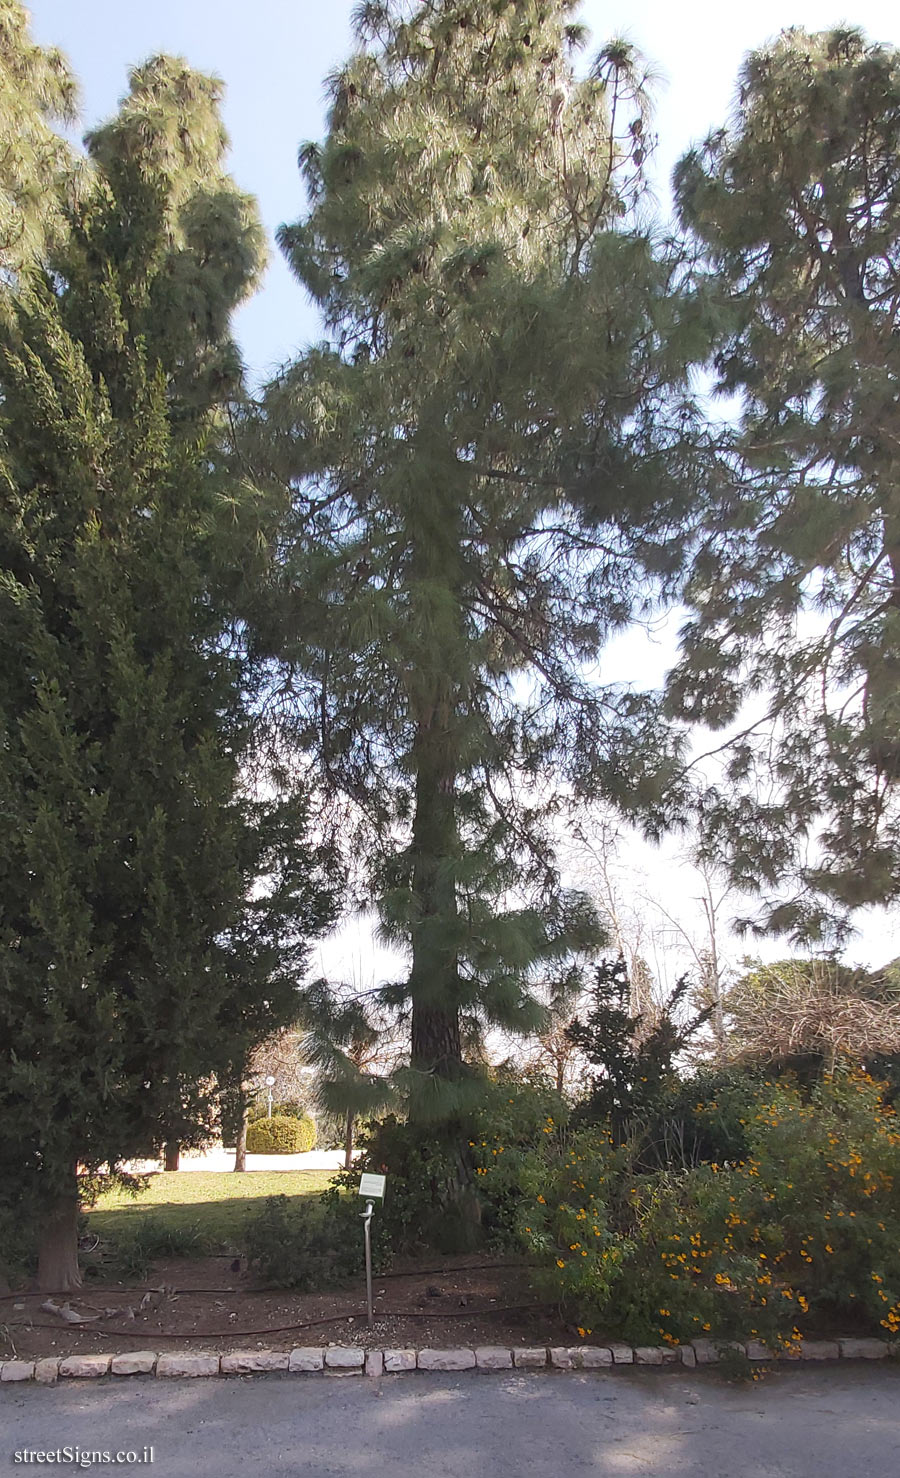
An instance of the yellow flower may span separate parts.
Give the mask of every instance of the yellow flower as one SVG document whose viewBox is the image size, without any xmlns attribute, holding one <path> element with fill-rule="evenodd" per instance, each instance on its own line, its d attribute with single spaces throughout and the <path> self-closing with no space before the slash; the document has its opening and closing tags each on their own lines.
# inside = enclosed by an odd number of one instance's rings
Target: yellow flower
<svg viewBox="0 0 900 1478">
<path fill-rule="evenodd" d="M 557 1259 L 557 1266 L 561 1269 L 565 1267 L 564 1261 L 560 1259 Z"/>
</svg>

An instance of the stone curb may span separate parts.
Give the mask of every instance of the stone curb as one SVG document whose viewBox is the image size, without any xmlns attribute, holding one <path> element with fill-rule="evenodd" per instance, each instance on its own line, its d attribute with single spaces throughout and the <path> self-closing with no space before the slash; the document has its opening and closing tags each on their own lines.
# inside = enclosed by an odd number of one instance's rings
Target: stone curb
<svg viewBox="0 0 900 1478">
<path fill-rule="evenodd" d="M 33 1361 L 14 1359 L 0 1363 L 0 1383 L 32 1382 L 54 1386 L 59 1380 L 113 1378 L 154 1374 L 159 1378 L 188 1378 L 280 1372 L 322 1374 L 329 1378 L 351 1374 L 378 1378 L 384 1373 L 537 1370 L 609 1370 L 619 1365 L 658 1367 L 680 1363 L 685 1369 L 718 1363 L 722 1352 L 734 1351 L 753 1361 L 777 1359 L 784 1361 L 877 1360 L 900 1354 L 900 1345 L 876 1338 L 849 1338 L 830 1341 L 813 1339 L 775 1356 L 758 1340 L 738 1342 L 697 1339 L 683 1346 L 629 1346 L 616 1342 L 603 1346 L 505 1348 L 501 1347 L 366 1350 L 358 1346 L 298 1347 L 289 1352 L 239 1350 L 221 1356 L 203 1352 L 174 1353 L 146 1351 L 44 1358 Z"/>
</svg>

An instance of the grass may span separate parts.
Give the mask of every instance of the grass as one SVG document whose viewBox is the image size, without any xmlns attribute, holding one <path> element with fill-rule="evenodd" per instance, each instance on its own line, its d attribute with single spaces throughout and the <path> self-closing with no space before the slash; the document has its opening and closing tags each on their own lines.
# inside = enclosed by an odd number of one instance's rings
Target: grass
<svg viewBox="0 0 900 1478">
<path fill-rule="evenodd" d="M 266 1197 L 283 1194 L 292 1197 L 315 1197 L 330 1184 L 336 1171 L 310 1171 L 188 1172 L 158 1172 L 150 1176 L 146 1187 L 136 1198 L 117 1188 L 103 1194 L 88 1215 L 90 1231 L 117 1243 L 138 1235 L 150 1218 L 155 1226 L 181 1238 L 193 1237 L 197 1252 L 241 1251 L 243 1223 L 248 1211 L 261 1209 Z"/>
</svg>

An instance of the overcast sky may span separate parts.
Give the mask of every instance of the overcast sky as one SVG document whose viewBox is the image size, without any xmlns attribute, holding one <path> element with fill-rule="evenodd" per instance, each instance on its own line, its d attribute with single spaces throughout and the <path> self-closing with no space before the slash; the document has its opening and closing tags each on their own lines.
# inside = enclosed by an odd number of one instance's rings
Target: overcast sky
<svg viewBox="0 0 900 1478">
<path fill-rule="evenodd" d="M 226 84 L 224 112 L 232 143 L 231 168 L 241 187 L 256 194 L 271 242 L 280 222 L 296 219 L 305 205 L 296 165 L 298 143 L 324 133 L 323 79 L 350 51 L 352 0 L 155 0 L 35 0 L 31 7 L 35 39 L 64 49 L 82 86 L 82 123 L 86 130 L 111 113 L 126 88 L 128 67 L 160 51 L 183 55 L 193 66 L 218 74 Z M 727 120 L 743 56 L 792 24 L 816 31 L 845 21 L 861 27 L 872 39 L 900 45 L 900 9 L 895 0 L 855 0 L 845 5 L 827 0 L 757 0 L 747 5 L 696 0 L 679 4 L 669 0 L 585 0 L 580 15 L 593 32 L 587 56 L 613 35 L 623 35 L 637 45 L 658 72 L 656 127 L 660 140 L 656 158 L 656 195 L 665 210 L 671 166 L 690 145 Z M 274 247 L 263 289 L 240 313 L 237 329 L 251 377 L 258 381 L 320 333 L 316 316 L 302 289 L 293 281 Z M 644 889 L 688 920 L 698 881 L 679 865 L 679 842 L 656 854 L 636 843 L 622 860 L 626 890 Z M 673 623 L 653 641 L 628 636 L 614 644 L 603 663 L 604 680 L 631 679 L 646 687 L 659 682 L 672 655 Z M 364 983 L 379 971 L 368 926 L 351 923 L 341 944 L 324 951 L 318 968 L 355 975 Z M 871 911 L 848 955 L 875 965 L 900 952 L 900 928 L 880 911 Z M 789 952 L 775 941 L 762 949 L 768 958 Z M 748 946 L 733 945 L 732 955 L 740 955 Z"/>
</svg>

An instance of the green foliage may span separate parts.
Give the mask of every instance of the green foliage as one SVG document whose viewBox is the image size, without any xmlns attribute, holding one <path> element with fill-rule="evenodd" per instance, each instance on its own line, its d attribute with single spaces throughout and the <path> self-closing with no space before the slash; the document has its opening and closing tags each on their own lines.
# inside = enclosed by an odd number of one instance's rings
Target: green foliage
<svg viewBox="0 0 900 1478">
<path fill-rule="evenodd" d="M 293 1154 L 304 1153 L 314 1148 L 316 1141 L 316 1127 L 311 1117 L 305 1114 L 302 1118 L 278 1116 L 259 1118 L 248 1125 L 246 1147 L 248 1153 L 259 1154 Z"/>
<path fill-rule="evenodd" d="M 359 1153 L 351 1170 L 338 1173 L 334 1184 L 352 1193 L 358 1189 L 360 1172 L 371 1171 L 387 1175 L 386 1197 L 376 1216 L 379 1237 L 396 1250 L 413 1251 L 431 1247 L 448 1253 L 464 1250 L 485 1239 L 502 1246 L 510 1243 L 519 1193 L 518 1168 L 521 1157 L 529 1153 L 549 1114 L 556 1115 L 556 1122 L 564 1122 L 567 1111 L 563 1099 L 551 1089 L 523 1084 L 510 1075 L 480 1083 L 475 1106 L 465 1118 L 427 1127 L 392 1116 L 368 1122 L 358 1140 Z M 484 1164 L 489 1164 L 493 1172 L 490 1180 L 485 1179 Z"/>
<path fill-rule="evenodd" d="M 538 1285 L 559 1302 L 585 1333 L 612 1329 L 634 1342 L 681 1342 L 704 1333 L 716 1338 L 757 1336 L 774 1349 L 797 1340 L 816 1316 L 846 1325 L 848 1318 L 877 1332 L 900 1329 L 900 1142 L 893 1111 L 883 1105 L 879 1085 L 862 1074 L 823 1079 L 809 1098 L 788 1082 L 748 1083 L 742 1123 L 749 1151 L 743 1161 L 643 1172 L 631 1146 L 617 1143 L 600 1127 L 567 1134 L 548 1123 L 543 1141 L 521 1165 L 517 1230 L 521 1245 L 544 1264 Z"/>
<path fill-rule="evenodd" d="M 296 489 L 265 633 L 291 680 L 273 677 L 272 696 L 293 733 L 316 733 L 328 788 L 362 802 L 367 831 L 360 845 L 385 936 L 411 954 L 410 976 L 384 992 L 382 1002 L 410 1020 L 409 1071 L 395 1085 L 415 1116 L 452 1121 L 472 1095 L 463 1038 L 494 1027 L 521 1033 L 541 1025 L 533 979 L 600 936 L 585 900 L 561 891 L 538 778 L 555 772 L 660 824 L 679 740 L 659 728 L 654 701 L 584 680 L 607 638 L 647 596 L 647 566 L 671 573 L 680 558 L 669 518 L 684 492 L 672 447 L 683 444 L 687 307 L 673 269 L 628 215 L 643 186 L 646 106 L 640 62 L 626 46 L 604 48 L 587 74 L 575 74 L 569 0 L 499 6 L 491 0 L 420 0 L 360 9 L 355 52 L 331 81 L 327 138 L 300 150 L 310 209 L 279 236 L 292 268 L 323 311 L 330 338 L 285 371 L 266 393 L 264 412 L 273 482 Z M 369 1089 L 348 1073 L 342 1086 Z"/>
<path fill-rule="evenodd" d="M 303 1059 L 316 1068 L 316 1101 L 325 1113 L 342 1117 L 343 1128 L 338 1134 L 338 1143 L 344 1143 L 349 1115 L 351 1127 L 358 1116 L 368 1116 L 385 1109 L 396 1095 L 394 1086 L 383 1069 L 385 1038 L 392 1025 L 391 1015 L 358 997 L 350 986 L 332 983 L 320 978 L 311 982 L 301 993 L 300 1018 L 304 1030 Z"/>
<path fill-rule="evenodd" d="M 282 1196 L 268 1197 L 262 1210 L 248 1215 L 245 1225 L 245 1242 L 249 1266 L 263 1285 L 300 1291 L 315 1291 L 342 1284 L 364 1273 L 364 1250 L 359 1198 L 341 1196 L 336 1192 L 325 1192 L 321 1204 L 313 1206 Z M 386 1265 L 383 1250 L 383 1239 L 378 1234 L 379 1221 L 376 1217 L 373 1227 L 373 1264 L 380 1272 Z"/>
<path fill-rule="evenodd" d="M 563 1097 L 549 1086 L 523 1082 L 511 1074 L 502 1076 L 488 1086 L 483 1103 L 473 1117 L 469 1147 L 475 1162 L 476 1186 L 481 1204 L 481 1221 L 486 1238 L 501 1247 L 516 1246 L 522 1170 L 543 1135 L 559 1133 L 568 1123 L 569 1109 Z"/>
<path fill-rule="evenodd" d="M 78 90 L 60 51 L 36 46 L 28 35 L 28 13 L 18 0 L 0 0 L 0 131 L 5 142 L 0 161 L 0 266 L 5 291 L 14 275 L 27 267 L 63 227 L 63 190 L 77 188 L 77 167 L 74 153 L 52 125 L 74 123 Z"/>
<path fill-rule="evenodd" d="M 21 1209 L 7 1204 L 4 1198 L 0 1203 L 0 1292 L 5 1284 L 14 1287 L 20 1286 L 27 1275 L 34 1275 L 37 1263 L 37 1249 L 34 1224 L 29 1218 L 22 1216 Z"/>
<path fill-rule="evenodd" d="M 98 1251 L 86 1259 L 85 1273 L 90 1277 L 94 1267 L 106 1277 L 113 1276 L 123 1280 L 142 1281 L 151 1275 L 154 1263 L 160 1259 L 205 1256 L 211 1249 L 210 1239 L 198 1224 L 173 1224 L 151 1215 L 129 1220 L 126 1227 L 103 1235 Z"/>
<path fill-rule="evenodd" d="M 634 1127 L 634 1144 L 640 1167 L 645 1170 L 668 1168 L 676 1171 L 707 1163 L 737 1163 L 748 1156 L 747 1119 L 748 1107 L 763 1076 L 743 1066 L 708 1066 L 685 1078 L 677 1077 L 666 1083 L 649 1112 Z"/>
<path fill-rule="evenodd" d="M 130 91 L 113 119 L 91 134 L 83 189 L 65 202 L 65 228 L 35 270 L 21 274 L 0 327 L 0 873 L 0 1172 L 10 1172 L 24 1213 L 43 1225 L 60 1198 L 74 1211 L 76 1164 L 94 1169 L 153 1152 L 163 1140 L 198 1143 L 210 1133 L 220 1088 L 238 1082 L 251 1046 L 291 1015 L 307 937 L 332 917 L 324 849 L 306 844 L 306 801 L 279 788 L 261 799 L 243 773 L 253 740 L 247 704 L 252 678 L 237 628 L 239 596 L 234 569 L 254 569 L 269 515 L 229 464 L 225 411 L 240 392 L 240 363 L 229 333 L 230 314 L 257 280 L 260 230 L 252 207 L 223 172 L 225 138 L 215 110 L 220 86 L 172 59 L 157 58 L 132 74 Z"/>
<path fill-rule="evenodd" d="M 272 1116 L 300 1119 L 306 1116 L 305 1105 L 296 1099 L 280 1100 L 273 1100 L 272 1107 Z M 250 1107 L 248 1111 L 248 1119 L 251 1123 L 268 1116 L 268 1097 L 261 1093 Z"/>
<path fill-rule="evenodd" d="M 686 594 L 691 613 L 670 687 L 672 708 L 718 729 L 737 719 L 745 696 L 764 694 L 765 715 L 753 714 L 730 749 L 725 781 L 709 785 L 700 799 L 707 856 L 729 858 L 732 878 L 749 892 L 763 888 L 770 896 L 754 923 L 797 940 L 845 937 L 848 912 L 865 904 L 891 902 L 900 891 L 900 812 L 897 788 L 900 651 L 896 378 L 900 291 L 900 51 L 868 41 L 855 27 L 814 34 L 791 29 L 744 61 L 732 122 L 682 159 L 674 178 L 681 219 L 701 260 L 698 288 L 717 307 L 718 323 L 713 365 L 721 391 L 735 397 L 742 417 L 722 439 L 723 465 L 711 492 Z"/>
<path fill-rule="evenodd" d="M 481 1215 L 470 1170 L 460 1142 L 467 1131 L 456 1122 L 434 1128 L 405 1122 L 392 1115 L 368 1124 L 357 1140 L 360 1153 L 350 1171 L 342 1170 L 335 1178 L 335 1185 L 355 1194 L 358 1189 L 360 1173 L 367 1170 L 388 1175 L 385 1198 L 376 1217 L 379 1235 L 398 1251 L 413 1251 L 428 1247 L 447 1252 L 465 1250 L 471 1243 Z M 465 1188 L 461 1207 L 459 1191 L 461 1182 Z"/>
<path fill-rule="evenodd" d="M 646 1024 L 642 1014 L 630 1014 L 631 989 L 626 963 L 621 955 L 616 961 L 606 960 L 596 966 L 590 1008 L 583 1019 L 575 1018 L 566 1033 L 592 1066 L 602 1069 L 591 1081 L 589 1097 L 577 1107 L 576 1123 L 608 1122 L 617 1138 L 625 1136 L 636 1123 L 655 1109 L 665 1089 L 675 1081 L 675 1059 L 713 1012 L 710 1006 L 679 1025 L 674 1016 L 690 985 L 686 976 L 680 979 L 652 1021 Z"/>
</svg>

